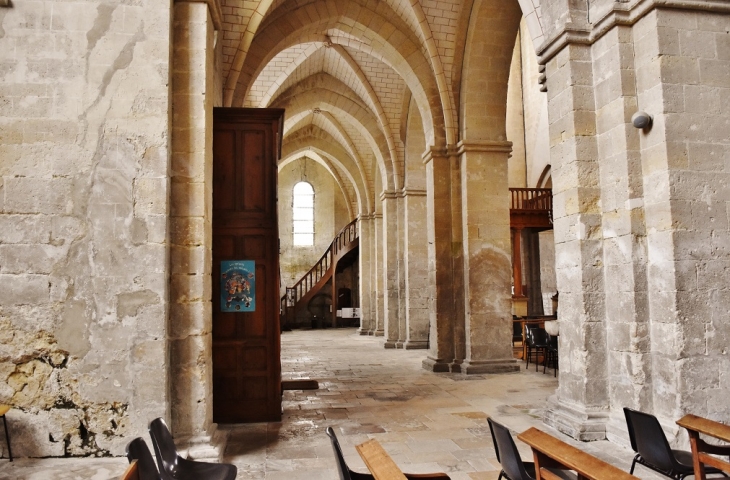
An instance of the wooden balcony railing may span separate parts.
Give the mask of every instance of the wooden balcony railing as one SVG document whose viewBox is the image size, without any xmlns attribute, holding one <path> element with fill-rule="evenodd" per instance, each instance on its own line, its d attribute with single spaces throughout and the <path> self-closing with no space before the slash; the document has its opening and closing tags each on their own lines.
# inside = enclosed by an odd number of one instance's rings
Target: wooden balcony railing
<svg viewBox="0 0 730 480">
<path fill-rule="evenodd" d="M 511 200 L 510 209 L 514 211 L 527 211 L 531 212 L 538 211 L 552 211 L 552 189 L 546 188 L 510 188 Z"/>
</svg>

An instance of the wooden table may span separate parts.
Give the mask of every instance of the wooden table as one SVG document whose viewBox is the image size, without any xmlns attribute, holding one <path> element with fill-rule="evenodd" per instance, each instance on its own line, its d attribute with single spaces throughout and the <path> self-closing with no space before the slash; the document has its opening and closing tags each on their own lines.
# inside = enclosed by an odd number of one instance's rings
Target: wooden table
<svg viewBox="0 0 730 480">
<path fill-rule="evenodd" d="M 537 480 L 561 480 L 556 475 L 547 470 L 547 468 L 555 468 L 577 471 L 578 479 L 595 480 L 626 480 L 638 478 L 566 443 L 533 427 L 518 435 L 517 438 L 526 443 L 532 448 L 534 458 Z"/>
<path fill-rule="evenodd" d="M 376 480 L 407 480 L 403 473 L 387 453 L 382 447 L 377 440 L 372 439 L 355 447 L 365 463 L 368 469 L 373 475 Z"/>
<path fill-rule="evenodd" d="M 730 463 L 712 456 L 710 454 L 730 455 L 730 446 L 718 446 L 709 444 L 702 440 L 699 435 L 704 434 L 721 440 L 726 442 L 730 442 L 730 426 L 701 417 L 689 414 L 675 422 L 688 430 L 692 452 L 695 480 L 706 480 L 705 464 L 716 468 L 726 473 L 730 473 Z"/>
</svg>

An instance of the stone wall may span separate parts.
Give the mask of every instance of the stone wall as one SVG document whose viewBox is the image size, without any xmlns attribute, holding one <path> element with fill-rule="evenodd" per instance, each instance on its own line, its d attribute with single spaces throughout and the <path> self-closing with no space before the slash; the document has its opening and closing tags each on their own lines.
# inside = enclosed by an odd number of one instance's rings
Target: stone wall
<svg viewBox="0 0 730 480">
<path fill-rule="evenodd" d="M 170 3 L 150 0 L 137 2 L 105 1 L 78 3 L 46 1 L 17 1 L 0 10 L 0 102 L 0 326 L 0 401 L 14 405 L 9 417 L 13 428 L 13 453 L 19 456 L 120 455 L 129 439 L 144 433 L 149 419 L 169 415 L 168 356 L 166 333 L 168 286 L 169 103 Z"/>
</svg>

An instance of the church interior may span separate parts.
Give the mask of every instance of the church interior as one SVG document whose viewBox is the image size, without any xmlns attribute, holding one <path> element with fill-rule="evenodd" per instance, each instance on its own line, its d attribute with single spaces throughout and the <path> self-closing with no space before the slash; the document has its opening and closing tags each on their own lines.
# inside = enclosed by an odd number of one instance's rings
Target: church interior
<svg viewBox="0 0 730 480">
<path fill-rule="evenodd" d="M 690 414 L 722 425 L 730 419 L 730 187 L 730 8 L 721 0 L 92 0 L 5 0 L 0 2 L 0 401 L 8 439 L 0 448 L 0 478 L 92 478 L 61 476 L 66 464 L 117 479 L 126 466 L 126 447 L 136 437 L 149 438 L 148 423 L 164 418 L 179 450 L 195 460 L 234 462 L 241 478 L 338 478 L 325 426 L 333 426 L 349 461 L 364 471 L 355 444 L 379 439 L 398 464 L 469 480 L 496 478 L 501 470 L 486 417 L 506 423 L 516 436 L 529 427 L 543 430 L 626 471 L 632 459 L 626 408 L 654 415 L 672 447 L 695 451 L 683 419 Z M 545 331 L 549 342 L 526 369 L 533 329 Z M 528 445 L 520 442 L 523 460 L 532 456 Z M 644 468 L 639 478 L 660 478 Z M 258 458 L 265 444 L 271 457 Z"/>
</svg>

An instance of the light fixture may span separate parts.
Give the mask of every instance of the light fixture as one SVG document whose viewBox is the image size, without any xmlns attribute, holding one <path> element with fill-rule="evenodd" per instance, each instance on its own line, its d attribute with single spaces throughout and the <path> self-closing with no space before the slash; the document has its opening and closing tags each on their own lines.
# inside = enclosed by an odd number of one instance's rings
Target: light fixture
<svg viewBox="0 0 730 480">
<path fill-rule="evenodd" d="M 640 129 L 647 129 L 651 127 L 653 118 L 647 113 L 643 111 L 638 111 L 631 117 L 632 124 L 635 128 Z"/>
</svg>

